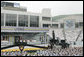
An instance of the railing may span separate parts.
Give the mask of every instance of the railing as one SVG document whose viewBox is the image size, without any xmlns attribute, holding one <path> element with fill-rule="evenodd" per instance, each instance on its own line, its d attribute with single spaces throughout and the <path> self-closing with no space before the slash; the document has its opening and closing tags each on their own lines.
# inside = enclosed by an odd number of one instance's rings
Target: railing
<svg viewBox="0 0 84 57">
<path fill-rule="evenodd" d="M 36 27 L 15 27 L 5 26 L 7 27 L 1 26 L 1 32 L 48 32 L 50 30 L 48 28 L 44 28 Z"/>
</svg>

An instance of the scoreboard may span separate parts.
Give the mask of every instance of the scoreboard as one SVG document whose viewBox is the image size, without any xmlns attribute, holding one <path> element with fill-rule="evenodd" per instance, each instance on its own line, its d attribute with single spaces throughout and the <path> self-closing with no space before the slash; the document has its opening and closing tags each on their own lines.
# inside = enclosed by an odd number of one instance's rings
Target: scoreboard
<svg viewBox="0 0 84 57">
<path fill-rule="evenodd" d="M 75 29 L 75 20 L 73 19 L 67 19 L 69 20 L 65 20 L 64 23 L 64 29 Z"/>
<path fill-rule="evenodd" d="M 19 7 L 21 5 L 19 3 L 15 3 L 7 2 L 1 2 L 1 7 L 9 7 L 7 6 L 15 7 Z"/>
</svg>

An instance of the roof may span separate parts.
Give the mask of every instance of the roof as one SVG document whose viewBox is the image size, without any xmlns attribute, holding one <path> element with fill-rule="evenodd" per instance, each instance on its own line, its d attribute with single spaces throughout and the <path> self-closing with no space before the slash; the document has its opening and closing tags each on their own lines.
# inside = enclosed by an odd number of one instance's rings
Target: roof
<svg viewBox="0 0 84 57">
<path fill-rule="evenodd" d="M 52 21 L 57 21 L 61 19 L 65 18 L 69 16 L 83 16 L 83 14 L 72 14 L 68 15 L 61 15 L 52 17 Z"/>
</svg>

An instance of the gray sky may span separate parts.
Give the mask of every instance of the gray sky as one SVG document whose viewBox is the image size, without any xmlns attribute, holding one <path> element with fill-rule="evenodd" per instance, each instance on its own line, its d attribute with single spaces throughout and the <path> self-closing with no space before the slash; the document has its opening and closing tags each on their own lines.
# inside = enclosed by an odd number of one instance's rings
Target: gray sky
<svg viewBox="0 0 84 57">
<path fill-rule="evenodd" d="M 32 12 L 41 13 L 41 10 L 44 8 L 50 8 L 51 10 L 52 17 L 53 16 L 61 15 L 74 14 L 83 14 L 83 1 L 6 1 L 9 2 L 13 2 L 20 3 L 21 6 L 23 6 L 27 7 L 27 10 Z"/>
</svg>

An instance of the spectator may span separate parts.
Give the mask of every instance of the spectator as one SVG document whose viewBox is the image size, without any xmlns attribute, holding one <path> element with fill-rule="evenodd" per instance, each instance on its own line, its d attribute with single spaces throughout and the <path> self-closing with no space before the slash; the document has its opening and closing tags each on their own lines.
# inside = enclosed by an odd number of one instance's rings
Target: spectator
<svg viewBox="0 0 84 57">
<path fill-rule="evenodd" d="M 30 53 L 26 52 L 28 51 L 23 51 L 22 53 L 19 51 L 12 52 L 14 51 L 8 52 L 1 52 L 1 56 L 83 56 L 83 47 L 71 47 L 73 48 L 69 47 L 71 48 L 60 49 L 62 48 L 54 48 L 51 50 L 52 49 L 41 50 L 36 51 L 38 52 Z"/>
</svg>

